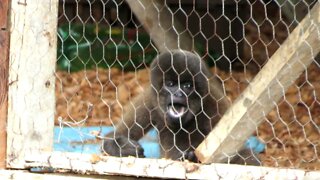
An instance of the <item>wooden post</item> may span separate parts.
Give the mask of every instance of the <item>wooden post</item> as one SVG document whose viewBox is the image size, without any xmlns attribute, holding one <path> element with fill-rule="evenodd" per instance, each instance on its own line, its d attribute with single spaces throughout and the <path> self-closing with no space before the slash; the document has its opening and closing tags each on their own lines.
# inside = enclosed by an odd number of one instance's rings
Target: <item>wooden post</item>
<svg viewBox="0 0 320 180">
<path fill-rule="evenodd" d="M 198 147 L 195 152 L 200 161 L 204 163 L 221 162 L 226 158 L 225 154 L 232 155 L 243 145 L 245 141 L 256 129 L 262 120 L 277 103 L 289 86 L 298 78 L 302 71 L 305 71 L 314 58 L 320 52 L 320 4 L 318 1 L 311 11 L 289 36 L 267 63 L 229 110 L 226 113 L 212 132 L 208 136 Z"/>
<path fill-rule="evenodd" d="M 187 161 L 182 162 L 165 159 L 154 159 L 142 158 L 126 157 L 122 158 L 109 156 L 100 156 L 87 154 L 60 152 L 54 152 L 49 154 L 41 154 L 29 157 L 26 157 L 27 161 L 27 166 L 31 167 L 54 168 L 56 173 L 58 172 L 70 172 L 81 173 L 84 179 L 85 174 L 90 174 L 92 179 L 94 174 L 107 175 L 109 176 L 100 176 L 100 178 L 109 179 L 114 179 L 118 177 L 123 180 L 124 176 L 144 177 L 153 178 L 176 179 L 289 179 L 315 179 L 319 179 L 320 175 L 320 171 L 306 171 L 299 169 L 290 169 L 254 166 L 247 166 L 231 164 L 224 164 L 214 163 L 209 165 L 194 163 Z M 5 179 L 10 172 L 2 170 L 4 171 L 0 171 L 0 178 Z M 24 174 L 16 177 L 16 179 L 20 179 L 24 177 L 28 177 L 28 174 Z M 44 178 L 48 178 L 55 174 L 45 174 Z M 34 173 L 40 179 L 39 174 Z M 64 177 L 70 179 L 73 177 Z M 32 178 L 30 174 L 30 180 Z M 35 175 L 33 178 L 36 179 Z"/>
<path fill-rule="evenodd" d="M 184 32 L 184 34 L 178 31 L 184 31 L 185 27 L 183 28 L 170 12 L 168 7 L 164 6 L 163 1 L 157 0 L 127 0 L 127 2 L 130 7 L 132 11 L 144 27 L 159 50 L 161 52 L 168 50 L 180 48 L 186 50 L 194 50 L 192 41 L 188 34 Z"/>
<path fill-rule="evenodd" d="M 8 22 L 9 4 L 9 0 L 2 0 L 4 1 L 0 1 L 0 148 L 0 168 L 2 169 L 6 167 L 6 150 L 7 136 L 6 132 L 7 116 L 7 112 L 8 106 L 7 102 L 8 88 L 8 69 L 9 61 L 8 57 L 9 45 L 9 26 Z"/>
<path fill-rule="evenodd" d="M 58 0 L 34 0 L 30 1 L 12 0 L 10 11 L 10 22 L 11 26 L 10 31 L 10 46 L 8 102 L 7 153 L 7 166 L 14 168 L 24 168 L 25 163 L 24 156 L 31 154 L 38 154 L 41 152 L 52 151 L 53 141 L 54 111 L 55 113 L 55 74 L 57 39 Z"/>
</svg>

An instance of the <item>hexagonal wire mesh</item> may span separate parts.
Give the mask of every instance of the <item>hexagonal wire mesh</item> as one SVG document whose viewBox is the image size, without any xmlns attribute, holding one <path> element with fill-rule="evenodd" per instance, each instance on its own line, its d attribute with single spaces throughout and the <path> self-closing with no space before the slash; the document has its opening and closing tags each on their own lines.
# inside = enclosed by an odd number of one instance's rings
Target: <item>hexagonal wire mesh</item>
<svg viewBox="0 0 320 180">
<path fill-rule="evenodd" d="M 205 82 L 203 87 L 193 89 L 201 102 L 197 105 L 183 88 L 190 85 L 197 86 L 197 75 L 205 74 L 202 70 L 197 73 L 189 73 L 194 69 L 187 65 L 186 71 L 180 72 L 175 68 L 162 70 L 162 72 L 173 70 L 178 78 L 178 89 L 169 91 L 169 104 L 174 104 L 175 92 L 182 90 L 181 96 L 188 99 L 177 107 L 172 110 L 173 114 L 186 109 L 191 112 L 192 120 L 196 126 L 189 125 L 185 126 L 181 121 L 188 119 L 184 116 L 178 118 L 178 131 L 172 130 L 164 117 L 168 110 L 159 106 L 163 103 L 159 99 L 163 98 L 158 88 L 151 86 L 156 93 L 149 96 L 149 99 L 135 103 L 134 98 L 142 94 L 150 94 L 150 64 L 159 53 L 176 48 L 191 50 L 197 53 L 210 70 L 222 83 L 223 92 L 230 102 L 234 102 L 260 70 L 316 2 L 307 0 L 241 1 L 180 1 L 176 0 L 156 1 L 132 1 L 130 6 L 123 0 L 104 1 L 100 0 L 90 1 L 61 0 L 59 6 L 58 49 L 56 92 L 55 150 L 78 152 L 99 153 L 103 137 L 114 129 L 115 125 L 127 118 L 126 111 L 135 112 L 130 115 L 131 122 L 122 123 L 124 137 L 130 136 L 132 140 L 124 143 L 116 142 L 113 150 L 125 153 L 128 146 L 138 145 L 133 142 L 143 135 L 148 136 L 138 142 L 144 147 L 144 156 L 158 158 L 174 149 L 179 157 L 184 157 L 200 143 L 214 124 L 209 120 L 216 116 L 220 117 L 220 113 L 204 113 L 207 108 L 216 109 L 205 105 L 207 95 L 197 91 L 208 88 Z M 247 144 L 252 144 L 258 158 L 263 166 L 320 169 L 319 155 L 320 87 L 318 73 L 320 73 L 319 58 L 315 58 L 311 64 L 286 92 L 278 103 L 274 102 L 275 107 L 256 128 Z M 143 114 L 152 117 L 142 121 L 135 118 L 142 116 L 138 112 L 141 106 L 147 106 L 148 113 Z M 188 81 L 183 80 L 184 72 L 192 76 Z M 117 133 L 110 133 L 107 139 L 114 140 Z M 153 111 L 162 114 L 155 116 L 157 120 L 153 119 Z M 167 146 L 163 145 L 164 141 L 174 141 Z M 165 72 L 156 75 L 167 78 Z M 136 155 L 140 153 L 136 150 L 130 155 Z M 218 103 L 222 101 L 221 97 L 215 99 Z M 209 125 L 206 129 L 200 129 L 204 125 Z M 156 129 L 148 133 L 149 127 Z M 143 21 L 139 16 L 147 16 Z M 191 108 L 195 104 L 200 108 Z M 134 6 L 141 7 L 137 11 Z M 159 133 L 162 140 L 158 141 Z M 187 146 L 180 146 L 180 142 Z M 170 134 L 165 136 L 163 132 Z"/>
</svg>

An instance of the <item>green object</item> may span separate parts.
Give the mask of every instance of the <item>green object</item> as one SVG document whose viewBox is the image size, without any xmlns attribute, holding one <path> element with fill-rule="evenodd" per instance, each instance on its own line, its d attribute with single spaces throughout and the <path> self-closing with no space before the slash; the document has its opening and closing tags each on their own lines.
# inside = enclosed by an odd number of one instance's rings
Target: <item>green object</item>
<svg viewBox="0 0 320 180">
<path fill-rule="evenodd" d="M 114 28 L 108 26 L 89 24 L 84 25 L 82 24 L 64 24 L 58 28 L 58 57 L 57 66 L 60 70 L 64 70 L 70 72 L 74 72 L 86 69 L 90 69 L 98 67 L 107 68 L 116 67 L 128 71 L 132 71 L 138 69 L 147 67 L 157 55 L 157 51 L 146 31 L 134 29 Z M 200 55 L 209 54 L 204 60 L 210 67 L 215 65 L 215 62 L 219 55 L 211 50 L 207 53 L 204 46 L 199 43 L 195 43 L 197 51 Z"/>
<path fill-rule="evenodd" d="M 152 44 L 149 35 L 145 32 L 141 30 L 131 29 L 113 28 L 100 26 L 96 26 L 92 24 L 82 25 L 84 24 L 66 24 L 58 28 L 58 59 L 57 64 L 59 69 L 71 72 L 98 67 L 106 68 L 115 67 L 123 69 L 127 71 L 130 70 L 134 70 L 145 67 L 150 64 L 157 54 L 157 51 Z"/>
</svg>

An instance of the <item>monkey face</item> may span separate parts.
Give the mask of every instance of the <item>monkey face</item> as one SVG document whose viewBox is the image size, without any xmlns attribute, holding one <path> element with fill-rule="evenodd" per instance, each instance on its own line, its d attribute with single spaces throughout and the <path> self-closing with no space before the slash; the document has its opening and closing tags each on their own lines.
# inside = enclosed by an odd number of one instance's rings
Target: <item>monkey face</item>
<svg viewBox="0 0 320 180">
<path fill-rule="evenodd" d="M 194 82 L 189 80 L 185 81 L 181 81 L 178 77 L 175 81 L 171 80 L 165 80 L 164 85 L 160 93 L 160 101 L 161 108 L 165 111 L 166 123 L 170 128 L 175 129 L 181 128 L 188 125 L 189 122 L 193 120 L 196 112 L 200 111 L 201 105 L 200 99 L 195 98 Z"/>
<path fill-rule="evenodd" d="M 193 83 L 189 81 L 183 82 L 182 83 L 176 82 L 169 80 L 164 83 L 165 85 L 165 89 L 171 94 L 167 96 L 167 115 L 171 118 L 180 118 L 187 113 L 188 109 L 187 98 L 189 94 L 193 91 Z"/>
<path fill-rule="evenodd" d="M 174 130 L 187 127 L 190 122 L 195 121 L 197 114 L 199 114 L 203 108 L 202 99 L 208 92 L 208 81 L 207 72 L 203 72 L 202 70 L 206 70 L 199 57 L 193 54 L 184 54 L 184 52 L 177 51 L 172 53 L 165 53 L 161 55 L 155 60 L 151 66 L 151 80 L 153 96 L 151 97 L 155 107 L 159 107 L 165 116 L 165 123 L 170 129 Z"/>
</svg>

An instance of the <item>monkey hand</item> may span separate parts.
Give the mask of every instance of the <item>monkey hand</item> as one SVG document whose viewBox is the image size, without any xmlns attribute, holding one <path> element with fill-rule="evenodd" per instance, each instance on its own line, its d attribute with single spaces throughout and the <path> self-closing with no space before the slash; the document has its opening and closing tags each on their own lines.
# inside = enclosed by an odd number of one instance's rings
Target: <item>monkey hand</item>
<svg viewBox="0 0 320 180">
<path fill-rule="evenodd" d="M 145 157 L 144 154 L 144 150 L 140 144 L 136 141 L 132 140 L 127 137 L 123 136 L 120 136 L 113 139 L 105 139 L 103 142 L 102 150 L 109 155 L 113 156 L 124 157 L 128 156 L 141 157 Z"/>
<path fill-rule="evenodd" d="M 184 159 L 187 160 L 191 161 L 192 162 L 199 162 L 193 150 L 189 151 L 184 152 Z"/>
</svg>

